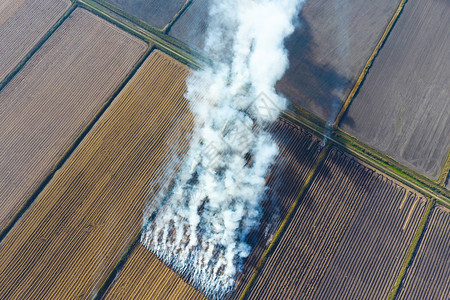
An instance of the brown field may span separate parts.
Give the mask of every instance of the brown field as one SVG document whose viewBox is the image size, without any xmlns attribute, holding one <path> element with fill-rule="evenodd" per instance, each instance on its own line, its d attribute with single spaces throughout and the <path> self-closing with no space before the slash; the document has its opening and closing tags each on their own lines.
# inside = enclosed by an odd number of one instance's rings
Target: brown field
<svg viewBox="0 0 450 300">
<path fill-rule="evenodd" d="M 322 118 L 333 122 L 345 98 L 358 76 L 398 6 L 401 0 L 377 0 L 373 1 L 355 0 L 316 0 L 307 1 L 298 17 L 299 27 L 287 41 L 286 46 L 289 52 L 290 67 L 282 79 L 277 83 L 277 90 L 285 95 L 289 100 Z M 204 44 L 208 6 L 211 0 L 194 0 L 192 4 L 172 27 L 169 34 L 188 45 L 201 49 Z"/>
<path fill-rule="evenodd" d="M 426 201 L 404 187 L 337 150 L 332 149 L 294 215 L 275 250 L 268 259 L 250 292 L 250 299 L 333 299 L 337 298 L 360 299 L 381 299 L 386 298 L 397 277 L 410 243 L 413 238 L 425 209 Z"/>
<path fill-rule="evenodd" d="M 0 197 L 2 201 L 0 207 L 0 233 L 7 225 L 49 174 L 77 137 L 106 103 L 129 73 L 146 49 L 145 44 L 84 10 L 78 8 L 58 29 L 15 77 L 0 92 Z"/>
<path fill-rule="evenodd" d="M 450 299 L 450 251 L 450 211 L 438 205 L 433 211 L 421 242 L 419 247 L 403 281 L 402 286 L 397 299 Z"/>
<path fill-rule="evenodd" d="M 238 284 L 234 290 L 228 296 L 229 299 L 237 299 L 245 288 L 251 276 L 263 253 L 267 248 L 290 208 L 296 199 L 308 175 L 316 162 L 321 149 L 321 140 L 312 135 L 290 121 L 284 118 L 280 119 L 271 126 L 270 131 L 274 134 L 273 139 L 277 142 L 280 152 L 270 173 L 266 181 L 266 185 L 268 189 L 265 200 L 262 204 L 263 208 L 263 216 L 259 228 L 250 234 L 248 238 L 253 247 L 252 251 L 244 264 L 242 273 L 237 280 Z"/>
<path fill-rule="evenodd" d="M 115 282 L 106 293 L 103 299 L 110 299 L 112 300 L 121 299 L 206 299 L 201 293 L 181 279 L 179 275 L 164 264 L 141 244 L 139 243 L 128 259 Z"/>
<path fill-rule="evenodd" d="M 271 188 L 263 204 L 264 212 L 261 226 L 249 235 L 249 241 L 253 244 L 254 248 L 244 265 L 243 272 L 238 279 L 239 283 L 233 292 L 228 295 L 228 299 L 237 299 L 246 285 L 254 269 L 260 258 L 299 192 L 318 156 L 321 141 L 284 118 L 282 118 L 271 126 L 270 131 L 274 133 L 274 139 L 280 147 L 280 153 L 267 180 L 267 185 Z M 106 298 L 114 299 L 122 295 L 132 294 L 138 298 L 156 293 L 162 293 L 159 295 L 172 295 L 175 286 L 182 286 L 182 292 L 191 292 L 192 287 L 185 288 L 189 278 L 174 277 L 164 285 L 164 278 L 168 268 L 163 264 L 159 267 L 145 266 L 146 262 L 156 260 L 150 253 L 144 254 L 140 244 L 137 251 L 131 255 Z M 184 294 L 174 297 L 178 299 L 186 299 Z M 153 282 L 156 278 L 162 282 Z M 136 277 L 143 277 L 137 282 Z M 200 294 L 195 293 L 197 299 Z M 165 297 L 155 298 L 166 299 Z"/>
<path fill-rule="evenodd" d="M 176 169 L 171 163 L 173 157 L 182 155 L 188 148 L 187 134 L 192 126 L 192 119 L 187 102 L 183 97 L 185 90 L 185 79 L 189 71 L 187 67 L 156 50 L 149 57 L 87 135 L 39 196 L 0 243 L 0 298 L 17 299 L 92 299 L 141 230 L 144 204 L 147 199 L 150 183 L 164 171 Z"/>
<path fill-rule="evenodd" d="M 69 8 L 72 3 L 68 0 L 2 0 L 0 4 L 0 83 L 38 42 L 52 26 L 63 14 Z"/>
<path fill-rule="evenodd" d="M 343 120 L 342 128 L 362 141 L 391 156 L 401 163 L 433 179 L 437 179 L 450 148 L 450 91 L 449 87 L 450 77 L 450 7 L 448 1 L 417 0 L 407 2 L 403 12 L 375 61 L 365 81 Z"/>
</svg>

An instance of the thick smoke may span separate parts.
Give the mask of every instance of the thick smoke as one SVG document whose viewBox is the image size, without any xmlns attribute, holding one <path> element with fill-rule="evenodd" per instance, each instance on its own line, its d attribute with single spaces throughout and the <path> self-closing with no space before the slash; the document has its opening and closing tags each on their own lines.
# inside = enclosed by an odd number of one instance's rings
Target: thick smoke
<svg viewBox="0 0 450 300">
<path fill-rule="evenodd" d="M 284 73 L 288 65 L 287 53 L 284 47 L 284 39 L 294 31 L 293 22 L 300 9 L 301 0 L 219 0 L 211 2 L 210 19 L 205 46 L 205 51 L 213 62 L 212 66 L 196 72 L 188 78 L 186 98 L 190 100 L 191 110 L 195 117 L 195 126 L 190 149 L 185 162 L 174 180 L 163 189 L 154 200 L 160 205 L 156 215 L 147 210 L 141 242 L 150 250 L 178 272 L 188 276 L 193 284 L 208 296 L 222 297 L 233 288 L 244 258 L 248 256 L 251 249 L 246 240 L 248 233 L 259 224 L 261 212 L 260 204 L 265 192 L 265 178 L 278 152 L 276 145 L 264 129 L 278 117 L 280 110 L 285 108 L 286 100 L 276 94 L 274 86 Z"/>
</svg>

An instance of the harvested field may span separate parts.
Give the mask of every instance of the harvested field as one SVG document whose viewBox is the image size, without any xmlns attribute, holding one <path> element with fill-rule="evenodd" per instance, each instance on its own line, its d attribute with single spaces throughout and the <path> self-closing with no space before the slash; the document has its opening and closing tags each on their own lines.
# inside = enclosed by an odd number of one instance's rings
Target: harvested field
<svg viewBox="0 0 450 300">
<path fill-rule="evenodd" d="M 365 81 L 343 120 L 342 128 L 362 141 L 391 156 L 403 164 L 433 179 L 437 178 L 450 148 L 450 91 L 449 87 L 450 77 L 450 38 L 450 7 L 447 1 L 416 0 L 407 2 L 403 12 L 377 58 Z"/>
<path fill-rule="evenodd" d="M 210 0 L 193 0 L 193 2 L 190 6 L 181 16 L 174 24 L 170 29 L 169 34 L 177 39 L 199 51 L 203 49 L 205 37 L 205 33 L 207 28 L 208 16 Z"/>
<path fill-rule="evenodd" d="M 129 73 L 146 49 L 146 44 L 84 10 L 78 8 L 57 30 L 27 63 L 24 67 L 0 92 L 0 196 L 2 200 L 0 207 L 0 232 L 36 190 L 87 125 L 102 108 Z"/>
<path fill-rule="evenodd" d="M 403 281 L 402 286 L 397 299 L 446 299 L 450 298 L 450 251 L 450 211 L 443 207 L 437 206 L 433 211 L 419 247 Z"/>
<path fill-rule="evenodd" d="M 394 13 L 401 0 L 380 0 L 373 1 L 355 0 L 317 0 L 306 2 L 298 18 L 300 26 L 286 42 L 286 46 L 289 52 L 290 67 L 277 85 L 277 90 L 293 102 L 325 120 L 329 120 L 333 122 L 342 104 Z M 187 44 L 201 49 L 204 42 L 209 0 L 194 0 L 193 3 L 173 26 L 169 34 Z"/>
<path fill-rule="evenodd" d="M 111 4 L 128 14 L 154 27 L 161 29 L 171 22 L 173 18 L 181 9 L 186 1 L 187 0 L 173 0 L 169 1 L 165 0 L 95 0 L 98 2 Z"/>
<path fill-rule="evenodd" d="M 180 156 L 188 149 L 187 134 L 192 126 L 192 119 L 187 102 L 183 97 L 185 90 L 185 79 L 189 72 L 188 68 L 156 50 L 149 57 L 87 135 L 39 196 L 0 243 L 0 299 L 54 299 L 93 298 L 122 256 L 140 232 L 142 224 L 142 214 L 151 182 L 166 172 L 174 170 L 173 158 Z"/>
<path fill-rule="evenodd" d="M 250 299 L 332 299 L 336 298 L 363 299 L 381 299 L 386 298 L 400 270 L 404 258 L 425 210 L 426 202 L 421 196 L 417 195 L 338 150 L 332 149 L 320 169 L 310 188 L 302 200 L 280 241 L 262 269 L 250 293 Z"/>
<path fill-rule="evenodd" d="M 282 118 L 271 126 L 270 130 L 274 135 L 274 139 L 280 148 L 280 153 L 267 180 L 267 184 L 270 188 L 267 198 L 263 203 L 264 213 L 261 226 L 249 235 L 249 241 L 254 247 L 244 266 L 243 272 L 238 279 L 238 284 L 234 291 L 228 295 L 228 299 L 237 299 L 247 283 L 254 269 L 260 258 L 299 192 L 318 156 L 321 141 L 284 118 Z M 151 254 L 141 253 L 143 246 L 139 245 L 127 261 L 116 282 L 111 288 L 107 298 L 115 299 L 119 295 L 130 293 L 139 297 L 151 295 L 158 292 L 162 295 L 172 295 L 174 286 L 182 286 L 182 293 L 193 290 L 193 288 L 184 288 L 189 279 L 170 275 L 170 283 L 156 282 L 152 283 L 159 272 L 168 272 L 166 266 L 160 262 L 156 270 L 153 266 L 145 266 L 146 262 L 155 260 Z M 143 278 L 136 282 L 136 277 L 141 273 Z M 177 299 L 188 299 L 180 295 Z"/>
<path fill-rule="evenodd" d="M 263 208 L 263 214 L 259 228 L 251 233 L 248 238 L 250 244 L 252 244 L 253 248 L 249 256 L 244 263 L 243 271 L 237 280 L 238 285 L 228 297 L 230 299 L 238 299 L 248 282 L 263 253 L 267 248 L 290 208 L 296 199 L 309 173 L 316 162 L 321 149 L 321 140 L 320 140 L 285 118 L 281 118 L 271 126 L 270 131 L 280 150 L 279 154 L 266 181 L 266 185 L 268 189 L 266 197 L 262 204 Z"/>
<path fill-rule="evenodd" d="M 52 26 L 61 17 L 71 4 L 70 0 L 2 0 L 0 4 L 0 82 L 5 78 L 39 41 Z"/>
<path fill-rule="evenodd" d="M 141 244 L 139 243 L 127 260 L 117 279 L 102 299 L 109 299 L 113 300 L 122 299 L 177 299 L 206 299 L 201 293 L 181 279 L 179 275 L 164 264 Z"/>
</svg>

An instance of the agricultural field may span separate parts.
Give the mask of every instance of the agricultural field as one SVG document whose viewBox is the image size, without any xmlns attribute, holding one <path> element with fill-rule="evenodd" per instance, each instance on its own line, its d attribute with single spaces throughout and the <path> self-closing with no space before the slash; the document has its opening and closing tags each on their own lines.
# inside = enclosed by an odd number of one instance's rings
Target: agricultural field
<svg viewBox="0 0 450 300">
<path fill-rule="evenodd" d="M 378 0 L 374 1 L 354 0 L 350 1 L 324 0 L 307 1 L 298 17 L 299 26 L 286 42 L 286 46 L 290 56 L 290 67 L 277 85 L 277 90 L 294 103 L 324 119 L 333 122 L 345 98 L 358 76 L 397 8 L 401 0 Z M 204 42 L 209 0 L 194 0 L 192 4 L 172 27 L 169 34 L 185 43 L 198 49 L 202 48 Z"/>
<path fill-rule="evenodd" d="M 249 299 L 333 299 L 337 297 L 353 299 L 381 299 L 386 298 L 398 275 L 409 246 L 416 232 L 427 202 L 419 195 L 336 149 L 332 148 L 296 211 L 273 253 L 269 256 L 250 292 Z"/>
<path fill-rule="evenodd" d="M 186 1 L 187 0 L 169 0 L 171 1 L 163 0 L 94 0 L 109 7 L 112 5 L 134 18 L 136 18 L 156 28 L 162 29 L 171 22 L 174 17 L 182 8 Z"/>
<path fill-rule="evenodd" d="M 13 70 L 46 33 L 69 8 L 72 3 L 68 0 L 2 0 L 0 4 L 0 83 Z"/>
<path fill-rule="evenodd" d="M 420 245 L 404 280 L 397 299 L 448 299 L 450 296 L 450 264 L 449 266 L 450 255 L 449 251 L 450 247 L 450 211 L 443 207 L 437 205 L 432 213 Z"/>
<path fill-rule="evenodd" d="M 243 272 L 237 280 L 238 284 L 234 291 L 228 295 L 228 299 L 237 299 L 245 287 L 255 267 L 289 209 L 295 200 L 319 154 L 321 141 L 285 118 L 281 118 L 271 126 L 270 131 L 274 133 L 274 139 L 280 148 L 280 152 L 267 180 L 267 185 L 270 189 L 263 203 L 263 212 L 262 223 L 260 227 L 249 235 L 249 241 L 253 246 L 253 250 L 244 265 Z M 182 286 L 181 293 L 190 292 L 192 288 L 185 288 L 185 282 L 189 282 L 189 278 L 183 278 L 170 275 L 170 280 L 165 284 L 164 274 L 168 272 L 166 266 L 160 263 L 161 267 L 154 267 L 155 262 L 148 266 L 146 264 L 155 260 L 150 253 L 144 254 L 141 245 L 132 253 L 106 298 L 114 299 L 123 294 L 142 295 L 156 295 L 156 293 L 163 293 L 160 295 L 172 295 L 174 286 Z M 142 276 L 141 280 L 136 283 L 136 276 Z M 158 282 L 153 282 L 156 278 L 160 278 Z M 185 298 L 180 295 L 178 299 Z"/>
<path fill-rule="evenodd" d="M 438 177 L 450 147 L 450 91 L 449 87 L 450 77 L 450 39 L 450 9 L 447 1 L 416 0 L 407 2 L 403 12 L 375 61 L 360 90 L 343 120 L 342 129 L 371 146 L 384 152 L 408 167 L 433 179 Z"/>
<path fill-rule="evenodd" d="M 202 294 L 184 281 L 179 275 L 164 264 L 141 244 L 139 243 L 133 251 L 124 266 L 115 282 L 106 293 L 103 299 L 109 299 L 113 300 L 120 299 L 140 299 L 144 298 L 151 299 L 187 299 L 191 300 L 198 299 L 206 299 Z"/>
<path fill-rule="evenodd" d="M 144 205 L 148 199 L 150 183 L 169 170 L 175 170 L 173 158 L 182 156 L 188 149 L 188 134 L 193 123 L 188 104 L 183 95 L 186 89 L 185 81 L 190 69 L 158 51 L 154 51 L 145 61 L 132 79 L 125 87 L 38 197 L 0 243 L 0 299 L 56 299 L 93 298 L 123 255 L 141 231 Z"/>
<path fill-rule="evenodd" d="M 24 67 L 0 92 L 0 196 L 2 200 L 0 207 L 0 231 L 1 233 L 46 178 L 78 137 L 109 100 L 143 54 L 146 48 L 146 44 L 82 9 L 77 9 L 71 15 L 33 56 Z"/>
<path fill-rule="evenodd" d="M 205 33 L 207 28 L 208 18 L 209 5 L 211 0 L 193 0 L 192 4 L 189 7 L 174 24 L 170 29 L 169 34 L 177 39 L 199 51 L 203 48 L 205 40 Z"/>
</svg>

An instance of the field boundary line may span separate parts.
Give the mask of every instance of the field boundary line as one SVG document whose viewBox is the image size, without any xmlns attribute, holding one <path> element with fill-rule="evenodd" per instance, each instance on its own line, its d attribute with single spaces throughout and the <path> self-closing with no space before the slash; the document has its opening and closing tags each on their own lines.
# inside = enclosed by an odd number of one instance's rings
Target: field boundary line
<svg viewBox="0 0 450 300">
<path fill-rule="evenodd" d="M 189 7 L 193 2 L 193 0 L 186 0 L 186 1 L 180 10 L 176 13 L 172 19 L 162 30 L 163 33 L 167 35 L 169 35 L 168 34 L 172 27 L 178 20 Z"/>
<path fill-rule="evenodd" d="M 350 92 L 336 118 L 334 123 L 334 127 L 338 127 L 341 120 L 343 116 L 347 111 L 348 108 L 353 100 L 359 89 L 365 79 L 367 74 L 380 50 L 384 44 L 392 29 L 399 17 L 407 1 L 408 0 L 401 0 L 400 4 L 394 14 L 377 44 L 371 54 L 363 69 L 356 82 L 354 86 Z"/>
<path fill-rule="evenodd" d="M 450 171 L 450 148 L 443 166 L 441 170 L 441 172 L 437 181 L 439 185 L 443 186 L 445 188 L 446 181 L 449 175 Z"/>
<path fill-rule="evenodd" d="M 387 300 L 394 300 L 399 292 L 402 282 L 407 272 L 408 267 L 410 266 L 413 260 L 421 241 L 427 225 L 431 215 L 431 211 L 433 210 L 435 202 L 432 198 L 429 198 L 427 207 L 423 216 L 420 222 L 417 230 L 408 250 L 404 260 L 399 274 L 388 296 Z"/>
<path fill-rule="evenodd" d="M 26 55 L 9 73 L 0 83 L 0 92 L 15 76 L 26 64 L 50 37 L 60 26 L 72 13 L 76 9 L 77 5 L 73 2 L 70 6 L 64 13 L 52 26 L 42 37 L 32 48 Z"/>
<path fill-rule="evenodd" d="M 306 194 L 318 173 L 322 165 L 325 160 L 330 149 L 330 144 L 327 144 L 321 151 L 318 157 L 316 162 L 311 170 L 308 175 L 301 189 L 293 203 L 290 207 L 285 217 L 281 223 L 273 237 L 273 238 L 269 245 L 263 253 L 256 266 L 247 284 L 239 297 L 240 300 L 247 299 L 252 286 L 254 285 L 256 279 L 268 258 L 275 249 L 280 239 L 283 235 L 286 229 L 298 207 L 301 201 Z"/>
<path fill-rule="evenodd" d="M 113 24 L 123 30 L 149 43 L 151 43 L 163 52 L 167 54 L 176 60 L 194 69 L 199 69 L 211 63 L 208 59 L 199 53 L 195 51 L 183 43 L 168 35 L 156 29 L 150 30 L 137 24 L 131 20 L 113 11 L 99 3 L 100 0 L 77 0 L 78 5 L 83 8 Z M 119 19 L 117 16 L 121 17 L 123 19 Z"/>
<path fill-rule="evenodd" d="M 62 167 L 82 141 L 112 103 L 117 96 L 131 79 L 149 55 L 153 51 L 154 47 L 148 47 L 146 51 L 142 54 L 140 58 L 132 67 L 124 79 L 111 94 L 111 95 L 104 103 L 78 136 L 63 154 L 59 160 L 57 161 L 48 174 L 28 199 L 18 210 L 0 233 L 0 242 L 2 241 L 17 222 L 28 209 L 32 205 L 39 195 L 45 188 L 55 175 Z"/>
<path fill-rule="evenodd" d="M 126 19 L 139 26 L 149 31 L 154 33 L 159 32 L 163 32 L 163 29 L 162 29 L 152 26 L 141 20 L 128 13 L 114 5 L 106 1 L 102 0 L 92 0 L 93 2 L 97 2 L 97 3 L 113 12 L 121 17 Z M 76 0 L 74 0 L 78 2 L 80 1 Z"/>
</svg>

